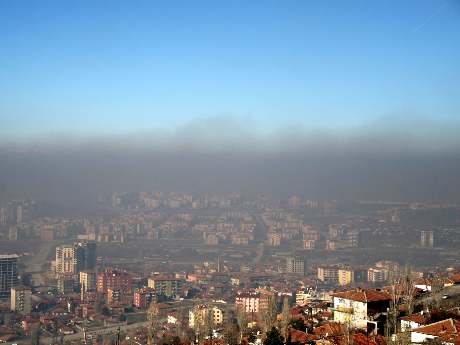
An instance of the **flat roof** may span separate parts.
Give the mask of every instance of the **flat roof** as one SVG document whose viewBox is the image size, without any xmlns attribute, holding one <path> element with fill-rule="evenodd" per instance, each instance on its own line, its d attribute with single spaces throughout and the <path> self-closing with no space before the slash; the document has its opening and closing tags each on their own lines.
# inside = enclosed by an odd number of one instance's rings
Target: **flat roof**
<svg viewBox="0 0 460 345">
<path fill-rule="evenodd" d="M 14 258 L 18 258 L 20 257 L 16 254 L 0 254 L 0 259 L 7 259 Z"/>
</svg>

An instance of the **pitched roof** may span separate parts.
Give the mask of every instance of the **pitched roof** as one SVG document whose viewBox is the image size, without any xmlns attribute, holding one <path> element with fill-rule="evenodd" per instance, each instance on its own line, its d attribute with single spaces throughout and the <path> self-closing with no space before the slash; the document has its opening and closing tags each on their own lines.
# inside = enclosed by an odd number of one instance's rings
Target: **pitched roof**
<svg viewBox="0 0 460 345">
<path fill-rule="evenodd" d="M 427 319 L 424 315 L 417 313 L 419 314 L 412 314 L 401 318 L 401 320 L 407 321 L 414 322 L 421 325 L 425 325 L 428 321 L 428 317 Z"/>
<path fill-rule="evenodd" d="M 459 336 L 460 328 L 460 321 L 454 320 L 451 318 L 444 320 L 414 329 L 413 332 L 431 335 L 438 337 L 445 340 L 451 340 L 456 338 Z"/>
<path fill-rule="evenodd" d="M 313 331 L 314 334 L 320 336 L 325 336 L 340 335 L 344 333 L 344 328 L 346 327 L 342 324 L 334 322 L 328 322 L 328 323 L 321 325 L 323 326 L 316 327 Z"/>
<path fill-rule="evenodd" d="M 381 301 L 386 301 L 391 299 L 391 296 L 387 293 L 383 291 L 375 290 L 349 290 L 351 291 L 340 292 L 333 294 L 333 297 L 336 297 L 356 301 L 365 303 Z"/>
<path fill-rule="evenodd" d="M 311 341 L 316 339 L 317 337 L 313 335 L 309 334 L 306 333 L 299 330 L 294 329 L 290 329 L 289 332 L 289 334 L 291 338 L 291 342 L 303 344 L 305 344 Z"/>
<path fill-rule="evenodd" d="M 453 275 L 451 278 L 452 281 L 456 284 L 460 283 L 460 273 L 456 273 L 458 274 Z"/>
</svg>

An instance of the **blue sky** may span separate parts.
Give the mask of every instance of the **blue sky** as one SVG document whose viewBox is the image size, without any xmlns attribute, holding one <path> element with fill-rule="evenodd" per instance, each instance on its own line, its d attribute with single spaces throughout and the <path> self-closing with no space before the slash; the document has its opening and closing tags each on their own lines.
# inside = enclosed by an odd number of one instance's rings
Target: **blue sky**
<svg viewBox="0 0 460 345">
<path fill-rule="evenodd" d="M 220 117 L 236 118 L 244 123 L 248 118 L 255 131 L 263 133 L 291 126 L 342 130 L 366 125 L 388 115 L 420 117 L 450 121 L 460 118 L 460 2 L 456 0 L 372 1 L 74 1 L 19 1 L 0 1 L 0 136 L 9 139 L 33 138 L 54 134 L 101 135 L 122 134 L 161 128 L 173 129 L 201 119 Z"/>
</svg>

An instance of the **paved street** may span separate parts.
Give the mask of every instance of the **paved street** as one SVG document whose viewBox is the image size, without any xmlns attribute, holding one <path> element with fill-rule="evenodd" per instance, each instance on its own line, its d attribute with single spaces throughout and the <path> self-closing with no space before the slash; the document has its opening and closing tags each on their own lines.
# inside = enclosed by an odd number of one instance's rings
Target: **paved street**
<svg viewBox="0 0 460 345">
<path fill-rule="evenodd" d="M 97 330 L 87 330 L 87 336 L 92 336 L 94 337 L 99 335 L 116 334 L 119 327 L 122 332 L 124 332 L 138 328 L 147 326 L 149 322 L 140 322 L 126 325 L 116 326 L 111 326 L 97 329 Z M 73 334 L 64 336 L 64 341 L 72 341 L 80 339 L 83 339 L 83 332 Z M 4 343 L 7 345 L 11 345 L 15 344 L 22 345 L 26 345 L 30 344 L 30 339 L 23 339 L 25 340 L 15 341 Z M 51 337 L 41 337 L 40 340 L 40 344 L 47 345 L 51 345 L 53 340 Z"/>
</svg>

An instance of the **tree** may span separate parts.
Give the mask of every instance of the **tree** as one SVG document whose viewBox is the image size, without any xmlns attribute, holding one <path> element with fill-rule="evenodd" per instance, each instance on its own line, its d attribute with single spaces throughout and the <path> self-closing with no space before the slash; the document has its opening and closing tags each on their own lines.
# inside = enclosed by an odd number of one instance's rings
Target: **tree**
<svg viewBox="0 0 460 345">
<path fill-rule="evenodd" d="M 239 333 L 238 330 L 237 325 L 228 323 L 225 325 L 223 337 L 225 341 L 225 344 L 232 345 L 236 345 L 239 343 L 238 338 Z"/>
<path fill-rule="evenodd" d="M 430 339 L 426 339 L 424 342 L 424 344 L 429 345 L 441 345 L 445 343 L 438 337 L 437 337 Z"/>
<path fill-rule="evenodd" d="M 165 336 L 162 340 L 161 345 L 180 345 L 181 343 L 181 341 L 179 337 L 177 336 Z"/>
<path fill-rule="evenodd" d="M 238 327 L 239 328 L 240 342 L 245 334 L 246 334 L 248 327 L 248 322 L 245 311 L 244 310 L 242 307 L 238 307 L 237 309 L 236 316 Z"/>
<path fill-rule="evenodd" d="M 31 345 L 39 345 L 40 343 L 40 330 L 39 326 L 34 326 L 31 331 Z"/>
<path fill-rule="evenodd" d="M 404 293 L 405 299 L 407 306 L 407 312 L 408 314 L 412 314 L 413 312 L 417 289 L 415 285 L 414 278 L 411 268 L 407 265 L 406 270 L 404 284 L 405 291 Z"/>
<path fill-rule="evenodd" d="M 156 303 L 152 302 L 149 307 L 147 314 L 147 316 L 149 323 L 147 339 L 149 345 L 153 345 L 154 343 L 155 336 L 158 326 L 159 321 L 158 316 L 158 309 Z"/>
<path fill-rule="evenodd" d="M 277 312 L 276 297 L 272 294 L 271 293 L 268 297 L 268 303 L 267 309 L 261 312 L 261 317 L 264 327 L 264 329 L 266 332 L 272 328 L 276 319 Z"/>
<path fill-rule="evenodd" d="M 93 306 L 96 313 L 101 313 L 104 305 L 103 296 L 99 293 L 97 293 L 96 296 L 96 298 Z"/>
<path fill-rule="evenodd" d="M 289 323 L 291 319 L 289 303 L 288 298 L 289 297 L 285 296 L 283 301 L 282 314 L 281 328 L 282 334 L 285 339 L 287 339 L 288 329 Z"/>
<path fill-rule="evenodd" d="M 284 345 L 284 338 L 281 334 L 277 328 L 272 326 L 270 330 L 266 333 L 266 337 L 263 343 L 265 345 Z"/>
<path fill-rule="evenodd" d="M 417 290 L 414 283 L 411 268 L 407 265 L 404 270 L 394 273 L 391 278 L 391 282 L 389 291 L 391 298 L 387 318 L 387 341 L 388 343 L 392 334 L 398 335 L 397 319 L 398 319 L 400 307 L 404 304 L 406 306 L 407 312 L 410 315 L 413 311 L 416 292 Z"/>
<path fill-rule="evenodd" d="M 203 322 L 203 328 L 204 334 L 205 334 L 210 338 L 208 339 L 212 339 L 213 335 L 214 324 L 213 313 L 213 308 L 212 306 L 208 306 L 206 309 Z"/>
<path fill-rule="evenodd" d="M 101 311 L 104 316 L 110 316 L 111 314 L 110 309 L 106 306 L 105 305 L 102 309 L 102 311 Z"/>
<path fill-rule="evenodd" d="M 303 319 L 299 318 L 300 319 L 291 319 L 289 322 L 289 326 L 297 330 L 299 330 L 305 332 L 306 328 L 305 324 Z"/>
<path fill-rule="evenodd" d="M 11 313 L 8 311 L 3 314 L 3 321 L 4 325 L 9 326 L 11 323 Z"/>
</svg>

